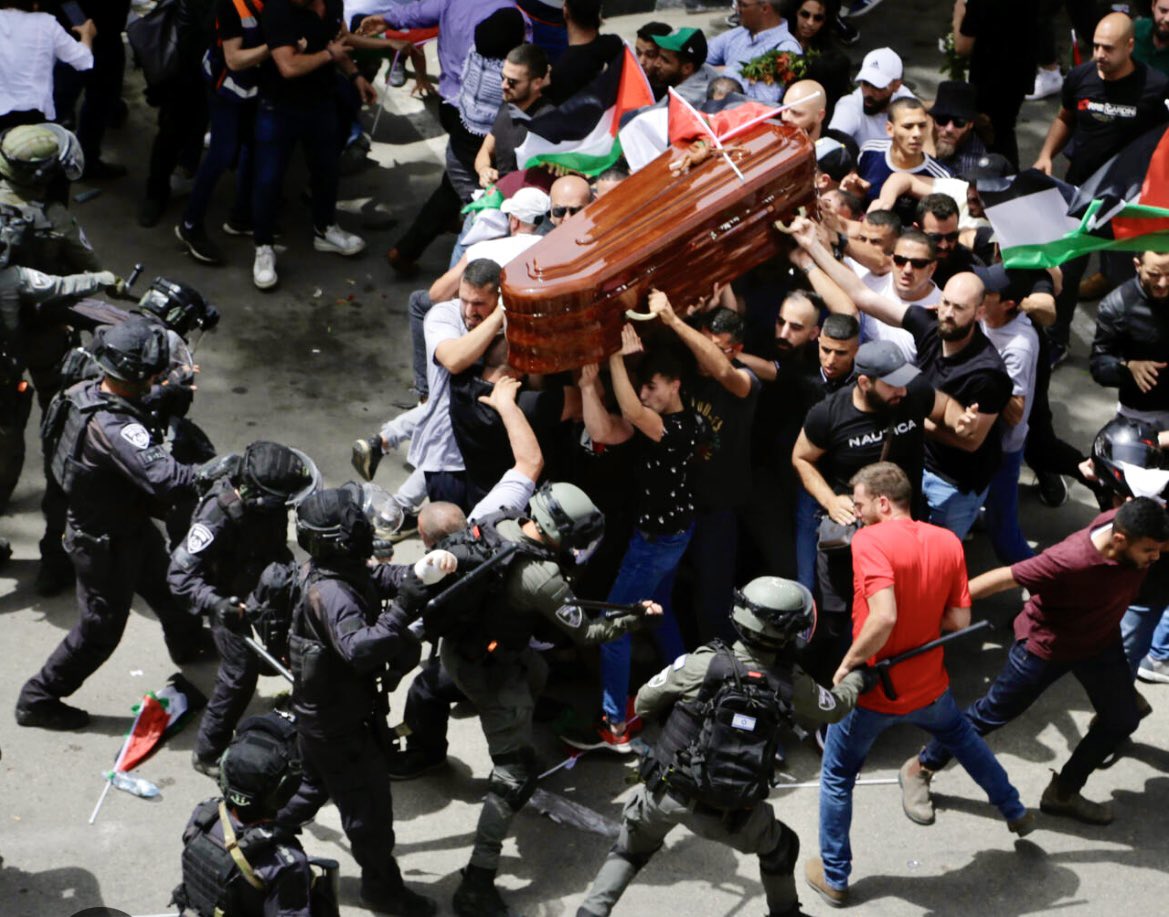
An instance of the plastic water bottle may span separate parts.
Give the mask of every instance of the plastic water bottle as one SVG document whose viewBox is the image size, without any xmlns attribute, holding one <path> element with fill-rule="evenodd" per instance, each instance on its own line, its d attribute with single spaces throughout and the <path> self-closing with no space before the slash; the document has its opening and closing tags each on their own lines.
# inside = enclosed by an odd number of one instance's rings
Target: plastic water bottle
<svg viewBox="0 0 1169 917">
<path fill-rule="evenodd" d="M 144 778 L 137 776 L 132 776 L 124 772 L 117 771 L 105 772 L 106 778 L 112 783 L 114 787 L 141 798 L 152 798 L 160 795 L 159 788 Z"/>
</svg>

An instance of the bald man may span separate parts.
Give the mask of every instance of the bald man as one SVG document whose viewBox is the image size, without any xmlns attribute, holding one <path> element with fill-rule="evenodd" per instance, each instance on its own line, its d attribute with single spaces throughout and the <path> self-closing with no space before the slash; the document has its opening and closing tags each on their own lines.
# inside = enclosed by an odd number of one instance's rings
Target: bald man
<svg viewBox="0 0 1169 917">
<path fill-rule="evenodd" d="M 567 175 L 559 178 L 552 184 L 549 193 L 551 201 L 550 219 L 538 230 L 539 234 L 546 234 L 554 229 L 571 216 L 589 204 L 593 197 L 593 192 L 588 180 L 578 175 Z"/>
<path fill-rule="evenodd" d="M 781 113 L 781 118 L 785 123 L 792 124 L 804 130 L 813 142 L 820 139 L 826 114 L 826 91 L 821 84 L 813 80 L 801 80 L 790 85 L 784 96 L 783 103 L 786 107 Z"/>
<path fill-rule="evenodd" d="M 1064 81 L 1060 108 L 1033 167 L 1051 175 L 1054 157 L 1064 149 L 1074 132 L 1076 140 L 1066 175 L 1067 182 L 1080 185 L 1104 163 L 1144 133 L 1169 119 L 1164 103 L 1169 91 L 1169 77 L 1132 58 L 1134 40 L 1132 19 L 1121 13 L 1111 13 L 1100 20 L 1093 36 L 1093 59 L 1070 70 Z M 1050 331 L 1056 346 L 1066 352 L 1071 323 L 1088 259 L 1080 258 L 1064 264 L 1063 291 L 1057 301 L 1057 321 Z M 1094 297 L 1101 295 L 1132 276 L 1132 259 L 1116 253 L 1101 255 L 1102 277 L 1091 277 Z"/>
</svg>

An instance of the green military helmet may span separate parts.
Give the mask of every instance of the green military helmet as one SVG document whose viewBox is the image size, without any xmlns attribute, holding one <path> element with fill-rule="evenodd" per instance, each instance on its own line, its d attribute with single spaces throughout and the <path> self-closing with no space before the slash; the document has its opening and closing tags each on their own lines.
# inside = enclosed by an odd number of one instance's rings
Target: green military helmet
<svg viewBox="0 0 1169 917">
<path fill-rule="evenodd" d="M 560 482 L 544 484 L 531 498 L 529 507 L 532 518 L 550 544 L 565 553 L 570 553 L 577 564 L 584 564 L 594 553 L 604 534 L 604 515 L 583 490 L 572 484 Z"/>
<path fill-rule="evenodd" d="M 791 646 L 801 650 L 810 640 L 816 624 L 816 610 L 813 598 L 808 589 L 798 582 L 773 576 L 765 576 L 754 579 L 741 589 L 735 591 L 732 613 L 732 621 L 743 642 L 750 646 L 766 651 L 777 652 Z"/>
<path fill-rule="evenodd" d="M 72 133 L 56 124 L 43 123 L 11 127 L 0 136 L 0 175 L 17 185 L 28 186 L 40 186 L 46 184 L 59 169 L 70 180 L 78 180 L 84 168 L 84 159 L 78 140 Z"/>
</svg>

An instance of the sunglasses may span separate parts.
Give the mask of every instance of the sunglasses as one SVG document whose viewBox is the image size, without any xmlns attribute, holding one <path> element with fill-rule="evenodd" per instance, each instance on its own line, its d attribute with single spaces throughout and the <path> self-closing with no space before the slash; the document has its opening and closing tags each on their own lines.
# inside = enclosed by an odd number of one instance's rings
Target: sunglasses
<svg viewBox="0 0 1169 917">
<path fill-rule="evenodd" d="M 825 14 L 819 13 L 813 13 L 802 9 L 798 11 L 798 18 L 808 20 L 815 22 L 822 22 L 826 19 Z"/>
<path fill-rule="evenodd" d="M 925 234 L 935 245 L 941 242 L 947 242 L 956 243 L 959 239 L 960 232 L 956 230 L 951 232 L 945 233 L 934 232 Z"/>
<path fill-rule="evenodd" d="M 567 215 L 574 215 L 584 208 L 582 206 L 553 206 L 551 209 L 552 216 L 558 219 L 564 218 Z"/>
<path fill-rule="evenodd" d="M 892 258 L 894 265 L 900 268 L 910 264 L 915 269 L 923 269 L 934 263 L 935 259 L 929 258 L 910 258 L 905 256 L 893 254 Z"/>
<path fill-rule="evenodd" d="M 501 77 L 501 82 L 509 88 L 514 88 L 521 84 L 530 82 L 530 79 L 523 79 L 507 77 Z"/>
<path fill-rule="evenodd" d="M 970 122 L 969 119 L 944 115 L 932 115 L 933 119 L 938 126 L 943 126 L 951 124 L 958 129 L 962 129 Z"/>
</svg>

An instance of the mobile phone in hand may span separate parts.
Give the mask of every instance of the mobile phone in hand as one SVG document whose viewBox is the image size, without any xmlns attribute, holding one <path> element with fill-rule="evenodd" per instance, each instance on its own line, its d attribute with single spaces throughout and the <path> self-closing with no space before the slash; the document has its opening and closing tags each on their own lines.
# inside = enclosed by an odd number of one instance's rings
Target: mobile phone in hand
<svg viewBox="0 0 1169 917">
<path fill-rule="evenodd" d="M 61 10 L 63 14 L 72 26 L 79 26 L 89 19 L 80 6 L 75 0 L 69 0 L 61 4 Z"/>
</svg>

